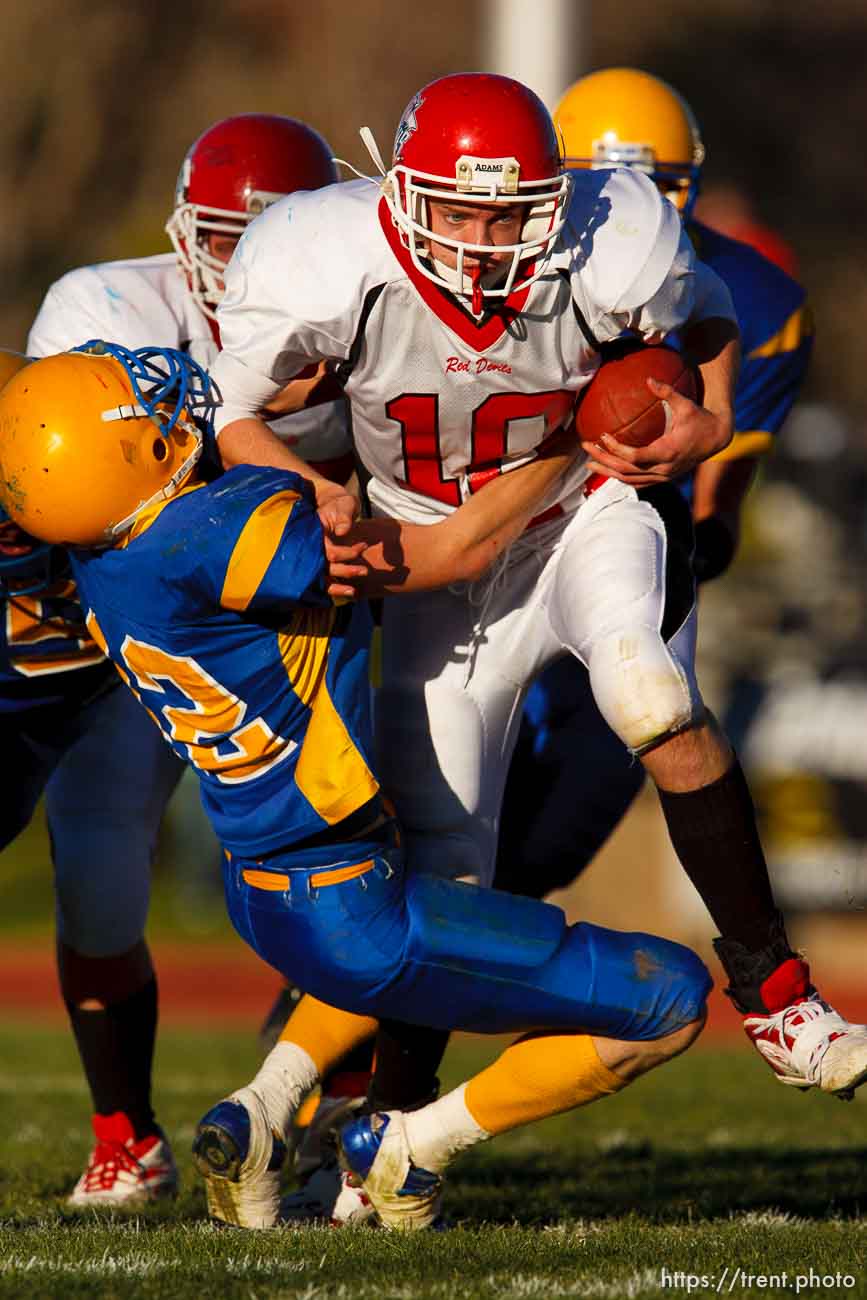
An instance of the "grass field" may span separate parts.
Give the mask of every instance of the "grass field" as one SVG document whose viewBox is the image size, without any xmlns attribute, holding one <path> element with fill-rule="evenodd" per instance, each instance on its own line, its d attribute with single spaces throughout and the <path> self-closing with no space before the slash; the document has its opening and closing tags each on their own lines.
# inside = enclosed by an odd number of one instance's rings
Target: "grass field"
<svg viewBox="0 0 867 1300">
<path fill-rule="evenodd" d="M 61 1200 L 79 1172 L 88 1147 L 87 1101 L 71 1043 L 58 1029 L 0 1026 L 0 1169 L 0 1297 L 117 1297 L 234 1300 L 355 1300 L 550 1297 L 620 1298 L 689 1294 L 866 1296 L 867 1196 L 867 1099 L 850 1104 L 781 1089 L 745 1047 L 695 1051 L 616 1098 L 477 1149 L 464 1157 L 451 1178 L 446 1207 L 455 1230 L 409 1238 L 364 1230 L 313 1229 L 249 1234 L 212 1227 L 205 1218 L 204 1198 L 188 1154 L 195 1121 L 208 1104 L 248 1076 L 257 1061 L 252 1035 L 200 1035 L 168 1029 L 161 1036 L 156 1072 L 158 1112 L 181 1158 L 182 1192 L 178 1202 L 130 1216 L 91 1213 L 77 1218 Z M 491 1046 L 465 1039 L 450 1051 L 444 1076 L 450 1083 L 491 1056 Z"/>
</svg>

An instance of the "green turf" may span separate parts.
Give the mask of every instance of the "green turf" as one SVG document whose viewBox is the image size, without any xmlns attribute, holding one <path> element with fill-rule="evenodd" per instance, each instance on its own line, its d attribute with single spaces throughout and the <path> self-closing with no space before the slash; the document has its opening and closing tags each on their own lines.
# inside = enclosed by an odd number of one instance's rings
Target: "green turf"
<svg viewBox="0 0 867 1300">
<path fill-rule="evenodd" d="M 212 1228 L 205 1220 L 203 1195 L 187 1155 L 195 1121 L 204 1108 L 251 1073 L 257 1059 L 251 1036 L 163 1032 L 157 1064 L 157 1108 L 181 1159 L 183 1187 L 178 1202 L 130 1217 L 91 1213 L 79 1218 L 63 1206 L 62 1195 L 80 1171 L 88 1146 L 87 1101 L 71 1044 L 61 1032 L 8 1025 L 0 1029 L 0 1085 L 4 1119 L 0 1132 L 0 1296 L 274 1300 L 346 1300 L 589 1297 L 617 1300 L 648 1296 L 795 1294 L 797 1276 L 841 1277 L 837 1286 L 801 1284 L 799 1295 L 866 1296 L 867 1186 L 866 1101 L 848 1104 L 782 1090 L 745 1046 L 723 1052 L 695 1051 L 613 1100 L 493 1142 L 464 1156 L 450 1180 L 446 1209 L 457 1225 L 453 1232 L 405 1237 L 381 1233 L 316 1229 L 249 1234 Z M 447 1059 L 445 1077 L 449 1084 L 490 1055 L 488 1047 L 464 1039 Z M 681 1272 L 708 1279 L 688 1292 Z"/>
</svg>

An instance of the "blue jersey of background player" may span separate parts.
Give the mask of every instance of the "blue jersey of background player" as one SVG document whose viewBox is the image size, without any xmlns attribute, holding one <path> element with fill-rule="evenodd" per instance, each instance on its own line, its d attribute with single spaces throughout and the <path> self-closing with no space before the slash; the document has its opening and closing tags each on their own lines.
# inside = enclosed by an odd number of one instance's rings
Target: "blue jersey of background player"
<svg viewBox="0 0 867 1300">
<path fill-rule="evenodd" d="M 126 986 L 124 966 L 142 967 L 140 918 L 146 907 L 148 874 L 161 812 L 183 768 L 152 741 L 153 737 L 118 689 L 115 672 L 88 632 L 64 550 L 35 543 L 7 519 L 0 520 L 0 721 L 7 766 L 0 806 L 0 849 L 7 847 L 28 824 L 44 794 L 54 869 L 60 961 L 68 982 L 81 984 L 88 957 L 113 963 L 116 989 Z M 148 1082 L 135 1087 L 120 1065 L 113 1070 L 115 1084 L 109 1097 L 97 1086 L 99 1105 L 133 1115 L 140 1130 L 153 1125 Z M 112 907 L 119 914 L 108 937 L 104 918 Z M 112 734 L 124 737 L 124 746 L 108 743 Z"/>
<path fill-rule="evenodd" d="M 77 1040 L 93 1102 L 95 1131 L 100 1124 L 121 1125 L 129 1144 L 112 1147 L 113 1180 L 89 1179 L 89 1171 L 104 1168 L 92 1160 L 72 1195 L 75 1200 L 85 1191 L 89 1201 L 118 1199 L 118 1193 L 156 1195 L 175 1190 L 177 1177 L 170 1150 L 156 1122 L 151 1103 L 151 1068 L 157 1013 L 157 988 L 142 931 L 147 910 L 151 861 L 162 811 L 183 769 L 118 682 L 113 667 L 87 633 L 65 550 L 34 541 L 4 515 L 0 521 L 0 730 L 5 758 L 0 813 L 0 848 L 6 848 L 29 823 L 40 799 L 44 796 L 54 875 L 61 989 Z M 8 352 L 0 358 L 0 386 L 27 361 Z"/>
<path fill-rule="evenodd" d="M 661 80 L 633 69 L 613 69 L 590 74 L 567 91 L 554 114 L 563 132 L 568 163 L 581 167 L 634 166 L 652 175 L 661 189 L 681 208 L 697 252 L 726 283 L 733 297 L 742 339 L 742 362 L 735 397 L 735 433 L 732 443 L 712 461 L 704 463 L 681 488 L 692 503 L 696 545 L 694 567 L 699 583 L 723 574 L 733 558 L 738 541 L 740 508 L 760 457 L 768 452 L 801 387 L 812 348 L 812 323 L 804 289 L 795 280 L 754 249 L 690 218 L 704 152 L 691 111 L 675 92 Z M 499 843 L 496 885 L 538 897 L 569 883 L 584 869 L 618 823 L 643 783 L 643 774 L 601 718 L 593 700 L 585 668 L 569 656 L 550 666 L 529 692 L 522 725 L 504 795 Z"/>
</svg>

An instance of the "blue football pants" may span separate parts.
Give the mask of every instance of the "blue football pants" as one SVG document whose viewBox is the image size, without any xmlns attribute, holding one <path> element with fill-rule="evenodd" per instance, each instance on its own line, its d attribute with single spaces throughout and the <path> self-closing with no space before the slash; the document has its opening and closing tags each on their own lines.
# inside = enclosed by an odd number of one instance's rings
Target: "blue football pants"
<svg viewBox="0 0 867 1300">
<path fill-rule="evenodd" d="M 8 762 L 0 806 L 0 848 L 7 846 L 29 822 L 44 792 L 54 864 L 58 936 L 67 945 L 87 957 L 107 957 L 126 952 L 142 938 L 148 911 L 152 862 L 161 818 L 184 768 L 133 695 L 119 682 L 87 704 L 64 702 L 19 713 L 4 714 L 0 724 Z"/>
<path fill-rule="evenodd" d="M 365 872 L 340 883 L 317 884 L 317 878 L 352 867 L 351 860 L 293 869 L 291 853 L 269 857 L 267 864 L 225 856 L 224 881 L 229 915 L 238 933 L 265 961 L 319 1000 L 355 1013 L 447 1029 L 496 1034 L 545 1030 L 580 1031 L 629 1040 L 659 1039 L 700 1017 L 712 981 L 700 958 L 682 945 L 643 933 L 627 934 L 584 923 L 568 926 L 559 907 L 404 869 L 402 851 L 388 848 L 372 857 Z M 246 881 L 244 873 L 268 887 Z"/>
</svg>

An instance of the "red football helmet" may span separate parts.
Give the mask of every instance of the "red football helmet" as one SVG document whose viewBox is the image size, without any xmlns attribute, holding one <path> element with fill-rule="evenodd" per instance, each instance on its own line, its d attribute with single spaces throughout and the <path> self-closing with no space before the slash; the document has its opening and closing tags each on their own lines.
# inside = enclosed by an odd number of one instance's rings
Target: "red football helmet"
<svg viewBox="0 0 867 1300">
<path fill-rule="evenodd" d="M 465 295 L 505 298 L 516 289 L 532 283 L 542 273 L 565 218 L 572 180 L 562 169 L 559 142 L 550 116 L 540 99 L 528 87 L 508 77 L 478 73 L 447 75 L 427 85 L 413 97 L 403 114 L 395 138 L 393 161 L 386 196 L 395 222 L 418 270 L 436 283 Z M 431 198 L 480 204 L 527 202 L 527 213 L 518 244 L 501 246 L 473 245 L 436 234 L 435 242 L 455 248 L 458 264 L 453 271 L 431 260 L 429 245 L 434 236 L 429 226 L 427 199 Z M 495 283 L 474 285 L 464 272 L 463 261 L 466 253 L 512 253 L 504 278 L 501 263 Z"/>
<path fill-rule="evenodd" d="M 176 189 L 175 208 L 166 226 L 195 300 L 212 320 L 223 292 L 224 263 L 208 251 L 209 234 L 236 235 L 271 203 L 296 190 L 314 190 L 339 180 L 330 147 L 317 132 L 303 123 L 288 117 L 265 114 L 244 114 L 224 119 L 206 130 L 190 148 L 181 166 Z"/>
</svg>

